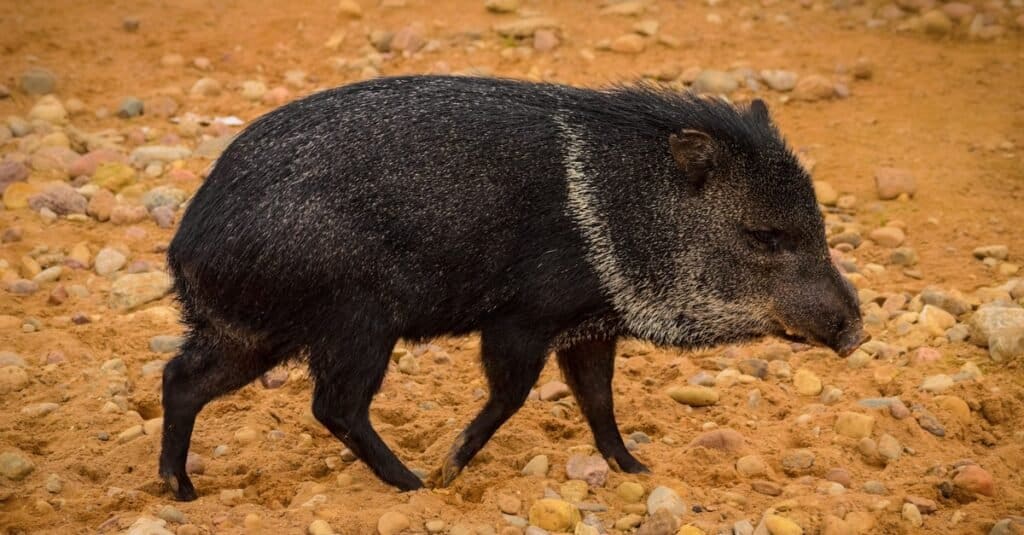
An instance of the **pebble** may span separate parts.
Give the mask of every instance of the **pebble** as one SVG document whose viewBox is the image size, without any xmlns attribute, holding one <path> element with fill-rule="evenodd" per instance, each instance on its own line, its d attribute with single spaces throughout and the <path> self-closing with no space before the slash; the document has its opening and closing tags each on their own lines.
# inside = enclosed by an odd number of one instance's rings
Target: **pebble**
<svg viewBox="0 0 1024 535">
<path fill-rule="evenodd" d="M 896 247 L 902 244 L 905 239 L 905 235 L 902 229 L 895 227 L 887 226 L 872 230 L 869 234 L 869 238 L 876 243 L 884 247 Z"/>
<path fill-rule="evenodd" d="M 616 489 L 616 494 L 627 503 L 639 503 L 642 499 L 645 493 L 645 489 L 641 484 L 627 481 L 620 484 Z"/>
<path fill-rule="evenodd" d="M 664 486 L 658 486 L 652 490 L 646 502 L 648 512 L 652 514 L 664 509 L 673 515 L 681 517 L 688 511 L 685 503 L 674 490 Z"/>
<path fill-rule="evenodd" d="M 497 502 L 498 509 L 503 513 L 511 515 L 514 515 L 519 513 L 521 506 L 521 500 L 513 495 L 503 493 L 498 495 Z"/>
<path fill-rule="evenodd" d="M 529 17 L 496 24 L 494 27 L 495 32 L 504 37 L 521 38 L 532 37 L 537 30 L 542 29 L 557 29 L 559 25 L 554 19 L 543 17 Z"/>
<path fill-rule="evenodd" d="M 883 434 L 878 441 L 877 451 L 888 463 L 899 459 L 903 451 L 903 447 L 896 438 L 889 434 Z"/>
<path fill-rule="evenodd" d="M 50 474 L 45 481 L 44 487 L 46 491 L 52 494 L 56 494 L 60 493 L 63 489 L 63 482 L 60 477 L 56 474 Z"/>
<path fill-rule="evenodd" d="M 184 514 L 181 511 L 170 505 L 166 505 L 161 508 L 157 514 L 158 517 L 170 523 L 183 524 L 186 522 Z"/>
<path fill-rule="evenodd" d="M 144 111 L 144 106 L 143 101 L 135 97 L 127 97 L 122 100 L 118 108 L 117 116 L 124 119 L 133 118 L 142 115 Z"/>
<path fill-rule="evenodd" d="M 18 366 L 4 366 L 0 368 L 0 394 L 6 394 L 19 391 L 29 385 L 30 381 L 28 374 L 25 370 Z"/>
<path fill-rule="evenodd" d="M 987 304 L 980 307 L 971 317 L 968 322 L 970 330 L 970 341 L 975 345 L 988 348 L 990 358 L 994 361 L 999 362 L 1009 361 L 1024 355 L 1024 308 L 1008 307 L 991 304 Z"/>
<path fill-rule="evenodd" d="M 716 389 L 703 386 L 691 385 L 686 386 L 676 386 L 669 389 L 668 394 L 676 401 L 683 404 L 696 407 L 700 407 L 713 405 L 717 403 L 719 399 L 719 395 Z"/>
<path fill-rule="evenodd" d="M 151 338 L 149 342 L 149 346 L 151 351 L 159 353 L 171 353 L 175 352 L 180 348 L 184 341 L 183 337 L 179 335 L 158 335 Z"/>
<path fill-rule="evenodd" d="M 949 375 L 943 374 L 939 374 L 926 377 L 920 387 L 923 391 L 934 393 L 938 393 L 946 390 L 955 384 L 953 380 Z"/>
<path fill-rule="evenodd" d="M 610 45 L 610 50 L 620 53 L 627 54 L 639 54 L 645 50 L 647 42 L 642 36 L 634 33 L 628 33 L 615 38 Z"/>
<path fill-rule="evenodd" d="M 27 405 L 20 410 L 22 414 L 31 418 L 38 418 L 51 413 L 59 408 L 58 403 L 48 402 L 43 402 L 41 403 L 36 403 Z"/>
<path fill-rule="evenodd" d="M 815 454 L 811 451 L 807 449 L 794 449 L 786 452 L 783 456 L 781 462 L 783 470 L 790 476 L 802 475 L 808 473 L 814 465 L 815 459 Z"/>
<path fill-rule="evenodd" d="M 398 512 L 390 511 L 385 513 L 378 519 L 377 526 L 377 532 L 381 535 L 396 535 L 410 528 L 411 524 L 410 519 L 405 515 Z"/>
<path fill-rule="evenodd" d="M 43 191 L 28 198 L 28 207 L 35 211 L 47 209 L 58 215 L 85 214 L 88 200 L 68 184 L 55 184 L 46 187 Z"/>
<path fill-rule="evenodd" d="M 930 10 L 921 17 L 922 27 L 926 33 L 935 36 L 943 36 L 949 33 L 953 29 L 953 24 L 949 17 L 942 10 Z"/>
<path fill-rule="evenodd" d="M 91 178 L 91 182 L 103 189 L 115 192 L 135 182 L 136 174 L 134 169 L 124 163 L 117 161 L 108 161 L 98 165 Z M 111 205 L 114 199 L 111 196 Z"/>
<path fill-rule="evenodd" d="M 796 99 L 810 102 L 834 98 L 836 93 L 833 83 L 826 77 L 819 75 L 809 75 L 800 79 L 796 84 L 792 91 L 793 97 Z"/>
<path fill-rule="evenodd" d="M 915 527 L 919 527 L 924 523 L 920 512 L 914 504 L 910 503 L 904 503 L 902 507 L 902 518 Z"/>
<path fill-rule="evenodd" d="M 338 4 L 338 9 L 339 13 L 351 18 L 361 18 L 363 13 L 360 4 L 355 0 L 340 0 Z"/>
<path fill-rule="evenodd" d="M 751 489 L 758 493 L 769 496 L 779 496 L 783 493 L 781 487 L 769 481 L 758 480 L 751 482 Z"/>
<path fill-rule="evenodd" d="M 862 487 L 865 493 L 876 495 L 888 495 L 888 489 L 881 482 L 874 480 L 869 480 L 864 483 Z"/>
<path fill-rule="evenodd" d="M 953 479 L 953 484 L 957 487 L 969 493 L 987 496 L 993 496 L 994 492 L 994 483 L 991 474 L 979 466 L 972 464 L 961 467 Z"/>
<path fill-rule="evenodd" d="M 19 80 L 19 85 L 22 90 L 31 95 L 46 95 L 52 93 L 56 90 L 57 79 L 53 72 L 41 67 L 32 67 L 23 72 Z"/>
<path fill-rule="evenodd" d="M 858 439 L 870 436 L 872 431 L 875 419 L 873 416 L 847 411 L 839 413 L 834 426 L 834 430 L 837 434 L 851 438 Z"/>
<path fill-rule="evenodd" d="M 610 468 L 606 460 L 601 455 L 594 455 L 586 456 L 577 454 L 570 456 L 567 462 L 566 469 L 567 478 L 572 479 L 585 481 L 592 487 L 602 487 L 606 481 Z"/>
<path fill-rule="evenodd" d="M 822 383 L 820 379 L 815 373 L 808 369 L 804 368 L 800 368 L 793 374 L 793 382 L 798 394 L 805 396 L 816 396 L 820 394 L 822 390 Z"/>
<path fill-rule="evenodd" d="M 983 246 L 973 249 L 972 254 L 977 259 L 982 260 L 986 258 L 993 258 L 997 260 L 1006 260 L 1008 257 L 1008 247 L 1005 245 L 989 245 L 987 246 Z"/>
<path fill-rule="evenodd" d="M 520 473 L 525 476 L 537 475 L 538 476 L 546 476 L 549 468 L 549 461 L 547 455 L 537 455 L 529 460 L 526 465 L 525 464 Z"/>
<path fill-rule="evenodd" d="M 546 52 L 556 49 L 560 44 L 560 39 L 555 31 L 544 29 L 535 30 L 533 44 L 533 49 L 542 52 Z"/>
<path fill-rule="evenodd" d="M 190 89 L 189 94 L 193 97 L 215 97 L 221 94 L 221 85 L 219 81 L 213 78 L 207 77 L 203 77 L 196 81 Z"/>
<path fill-rule="evenodd" d="M 571 531 L 577 523 L 581 521 L 580 511 L 573 505 L 565 501 L 551 498 L 536 500 L 530 507 L 528 516 L 530 524 L 549 531 Z"/>
<path fill-rule="evenodd" d="M 835 188 L 830 183 L 823 181 L 814 181 L 813 183 L 817 202 L 825 206 L 835 206 L 838 202 L 839 194 Z"/>
<path fill-rule="evenodd" d="M 679 522 L 674 514 L 664 509 L 662 509 L 650 515 L 640 526 L 635 533 L 638 535 L 678 535 Z"/>
<path fill-rule="evenodd" d="M 918 496 L 908 495 L 904 497 L 904 503 L 911 503 L 915 505 L 921 513 L 926 514 L 934 513 L 937 509 L 937 503 L 933 500 Z"/>
<path fill-rule="evenodd" d="M 405 354 L 399 359 L 398 366 L 399 371 L 404 374 L 411 375 L 420 374 L 420 368 L 418 359 L 411 354 Z"/>
<path fill-rule="evenodd" d="M 918 256 L 915 250 L 909 247 L 899 247 L 892 250 L 889 257 L 889 260 L 891 264 L 899 266 L 912 266 L 917 264 L 918 260 Z"/>
<path fill-rule="evenodd" d="M 97 254 L 94 260 L 94 269 L 96 273 L 102 276 L 110 275 L 121 269 L 127 262 L 127 257 L 117 249 L 107 247 L 100 250 Z"/>
<path fill-rule="evenodd" d="M 773 90 L 781 92 L 788 92 L 795 88 L 798 79 L 797 74 L 791 71 L 781 70 L 763 70 L 759 73 L 763 81 Z"/>
<path fill-rule="evenodd" d="M 771 535 L 802 535 L 803 531 L 801 527 L 793 521 L 778 515 L 770 514 L 765 517 L 765 524 L 768 530 Z"/>
<path fill-rule="evenodd" d="M 895 399 L 889 406 L 890 415 L 897 419 L 901 420 L 907 418 L 912 414 L 909 409 L 901 400 Z"/>
<path fill-rule="evenodd" d="M 556 401 L 571 395 L 571 390 L 565 383 L 558 381 L 550 381 L 539 387 L 538 392 L 539 396 L 542 401 Z"/>
<path fill-rule="evenodd" d="M 0 454 L 0 475 L 13 481 L 20 481 L 29 475 L 35 468 L 34 463 L 22 453 L 18 451 L 7 451 Z"/>
<path fill-rule="evenodd" d="M 745 477 L 763 476 L 767 474 L 767 465 L 759 455 L 748 455 L 738 459 L 736 463 L 736 468 L 739 473 Z"/>
<path fill-rule="evenodd" d="M 112 308 L 119 311 L 127 311 L 161 298 L 170 292 L 172 285 L 171 277 L 164 272 L 155 271 L 139 274 L 126 274 L 117 278 L 112 285 L 107 304 Z"/>
<path fill-rule="evenodd" d="M 705 432 L 693 439 L 690 444 L 691 447 L 701 447 L 729 452 L 736 452 L 740 450 L 744 447 L 744 440 L 743 435 L 733 429 L 725 428 L 720 429 L 715 429 Z"/>
<path fill-rule="evenodd" d="M 708 69 L 700 72 L 691 85 L 691 89 L 698 93 L 727 94 L 735 91 L 738 87 L 738 83 L 732 74 L 724 71 Z"/>
<path fill-rule="evenodd" d="M 446 528 L 446 524 L 443 520 L 437 519 L 426 521 L 424 526 L 428 533 L 441 533 Z"/>
<path fill-rule="evenodd" d="M 915 405 L 913 413 L 918 423 L 921 427 L 935 436 L 944 437 L 946 433 L 945 429 L 934 415 L 922 407 Z"/>
<path fill-rule="evenodd" d="M 840 468 L 833 468 L 828 471 L 825 476 L 826 480 L 837 483 L 846 488 L 850 488 L 852 484 L 850 473 L 846 469 Z"/>
<path fill-rule="evenodd" d="M 916 181 L 914 175 L 908 170 L 900 168 L 886 167 L 881 167 L 875 170 L 874 176 L 877 194 L 879 199 L 884 200 L 891 200 L 896 198 L 903 194 L 913 197 L 917 190 Z"/>
</svg>

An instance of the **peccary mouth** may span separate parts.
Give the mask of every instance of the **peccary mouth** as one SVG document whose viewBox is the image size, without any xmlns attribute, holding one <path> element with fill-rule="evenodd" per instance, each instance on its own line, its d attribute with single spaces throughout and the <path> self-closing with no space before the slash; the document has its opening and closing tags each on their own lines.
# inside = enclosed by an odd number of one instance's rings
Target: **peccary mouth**
<svg viewBox="0 0 1024 535">
<path fill-rule="evenodd" d="M 864 343 L 870 340 L 871 336 L 867 333 L 862 331 L 845 343 L 838 347 L 835 347 L 815 337 L 809 333 L 791 328 L 784 323 L 776 319 L 779 328 L 771 335 L 790 342 L 829 348 L 836 352 L 839 356 L 844 358 L 850 355 Z"/>
</svg>

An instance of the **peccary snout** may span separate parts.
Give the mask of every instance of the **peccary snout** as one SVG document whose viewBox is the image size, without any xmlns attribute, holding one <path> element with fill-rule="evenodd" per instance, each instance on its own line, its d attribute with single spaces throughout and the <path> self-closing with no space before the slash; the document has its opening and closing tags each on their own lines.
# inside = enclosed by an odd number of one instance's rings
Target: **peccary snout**
<svg viewBox="0 0 1024 535">
<path fill-rule="evenodd" d="M 799 284 L 789 288 L 785 296 L 777 300 L 776 311 L 778 321 L 789 336 L 828 347 L 845 358 L 871 337 L 864 332 L 859 307 L 859 301 L 854 287 L 828 262 L 820 268 L 817 274 L 802 279 Z"/>
</svg>

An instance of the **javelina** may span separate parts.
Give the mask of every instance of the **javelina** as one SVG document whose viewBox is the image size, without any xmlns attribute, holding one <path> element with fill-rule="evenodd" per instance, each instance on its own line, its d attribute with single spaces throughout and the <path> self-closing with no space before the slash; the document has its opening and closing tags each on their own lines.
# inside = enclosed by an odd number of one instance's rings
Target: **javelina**
<svg viewBox="0 0 1024 535">
<path fill-rule="evenodd" d="M 616 427 L 610 386 L 617 338 L 632 337 L 664 345 L 693 348 L 790 333 L 849 354 L 862 339 L 857 297 L 832 264 L 811 182 L 780 136 L 761 100 L 741 109 L 727 103 L 647 86 L 595 90 L 483 78 L 417 76 L 374 80 L 326 91 L 291 103 L 254 122 L 231 143 L 189 205 L 167 254 L 188 335 L 179 355 L 168 364 L 163 375 L 164 431 L 159 471 L 180 500 L 197 496 L 184 468 L 195 417 L 207 401 L 245 385 L 288 357 L 304 355 L 314 382 L 313 415 L 387 483 L 406 490 L 423 486 L 371 428 L 368 408 L 383 379 L 396 341 L 480 331 L 483 367 L 490 386 L 489 400 L 457 440 L 436 477 L 447 485 L 524 402 L 552 350 L 592 430 L 599 451 L 628 473 L 647 470 L 626 448 Z"/>
</svg>

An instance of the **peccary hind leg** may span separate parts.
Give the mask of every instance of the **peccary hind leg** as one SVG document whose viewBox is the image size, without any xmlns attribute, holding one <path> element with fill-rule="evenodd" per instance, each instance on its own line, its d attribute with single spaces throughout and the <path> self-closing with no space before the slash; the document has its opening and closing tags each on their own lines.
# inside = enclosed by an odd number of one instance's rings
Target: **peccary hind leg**
<svg viewBox="0 0 1024 535">
<path fill-rule="evenodd" d="M 312 408 L 314 416 L 371 469 L 383 481 L 405 491 L 422 488 L 423 482 L 401 462 L 373 428 L 369 418 L 369 407 L 373 397 L 380 387 L 387 369 L 391 352 L 398 338 L 380 335 L 373 338 L 367 332 L 340 343 L 326 344 L 311 349 L 310 369 L 316 380 Z"/>
<path fill-rule="evenodd" d="M 159 470 L 160 477 L 167 483 L 177 500 L 190 501 L 198 497 L 186 471 L 186 460 L 196 416 L 207 403 L 217 397 L 245 386 L 288 356 L 290 350 L 282 348 L 265 348 L 239 347 L 200 327 L 189 334 L 178 355 L 168 363 L 163 372 L 162 402 L 164 411 L 162 446 Z"/>
<path fill-rule="evenodd" d="M 442 466 L 435 482 L 441 486 L 448 486 L 461 471 L 505 422 L 520 409 L 538 378 L 546 361 L 548 340 L 533 332 L 504 324 L 483 329 L 481 336 L 481 356 L 490 391 L 489 398 L 482 409 L 456 440 Z"/>
<path fill-rule="evenodd" d="M 611 384 L 614 371 L 615 341 L 584 342 L 557 352 L 558 363 L 594 435 L 596 446 L 603 456 L 615 460 L 622 471 L 629 473 L 639 473 L 648 471 L 647 467 L 630 454 L 624 444 L 618 429 L 614 414 Z"/>
</svg>

